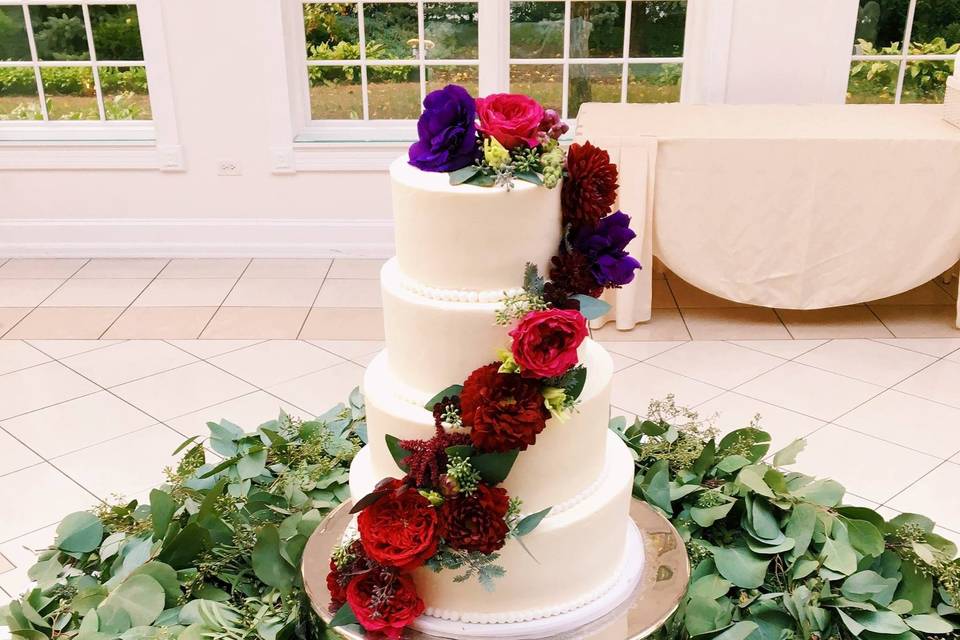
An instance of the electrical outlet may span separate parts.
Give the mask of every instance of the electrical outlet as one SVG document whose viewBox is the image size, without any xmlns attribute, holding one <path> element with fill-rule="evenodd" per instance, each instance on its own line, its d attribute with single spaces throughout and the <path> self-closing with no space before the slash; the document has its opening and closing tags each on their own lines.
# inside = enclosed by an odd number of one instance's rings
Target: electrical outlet
<svg viewBox="0 0 960 640">
<path fill-rule="evenodd" d="M 219 159 L 217 165 L 218 175 L 225 176 L 238 176 L 242 174 L 241 166 L 237 161 L 229 159 Z"/>
</svg>

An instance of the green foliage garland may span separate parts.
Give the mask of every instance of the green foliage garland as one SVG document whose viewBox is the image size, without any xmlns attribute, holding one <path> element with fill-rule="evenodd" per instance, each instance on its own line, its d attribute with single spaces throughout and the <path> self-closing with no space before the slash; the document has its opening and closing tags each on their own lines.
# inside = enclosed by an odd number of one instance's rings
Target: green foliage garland
<svg viewBox="0 0 960 640">
<path fill-rule="evenodd" d="M 283 415 L 248 434 L 228 421 L 209 423 L 210 437 L 202 444 L 191 438 L 180 448 L 186 452 L 163 486 L 151 492 L 148 503 L 129 502 L 69 515 L 59 526 L 53 547 L 40 553 L 29 573 L 36 586 L 0 611 L 0 620 L 18 640 L 72 639 L 79 640 L 293 640 L 330 634 L 316 625 L 303 592 L 299 567 L 305 542 L 327 511 L 348 497 L 347 468 L 367 436 L 362 397 L 355 391 L 347 406 L 339 405 L 315 420 L 302 422 Z M 637 467 L 634 494 L 669 516 L 687 542 L 694 577 L 680 609 L 656 635 L 660 640 L 851 640 L 957 638 L 960 625 L 960 567 L 955 545 L 934 533 L 932 520 L 906 513 L 888 522 L 869 508 L 842 506 L 843 489 L 838 483 L 787 471 L 804 445 L 798 440 L 766 461 L 771 438 L 754 423 L 717 441 L 715 431 L 691 411 L 676 406 L 671 397 L 651 404 L 650 419 L 627 425 L 621 417 L 610 424 L 633 452 Z M 221 460 L 207 463 L 208 449 Z"/>
</svg>

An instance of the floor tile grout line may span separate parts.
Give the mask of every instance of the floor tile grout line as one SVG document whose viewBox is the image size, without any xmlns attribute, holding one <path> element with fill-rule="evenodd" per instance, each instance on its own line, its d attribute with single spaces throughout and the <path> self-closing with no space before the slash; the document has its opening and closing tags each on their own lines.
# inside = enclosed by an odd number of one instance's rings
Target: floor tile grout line
<svg viewBox="0 0 960 640">
<path fill-rule="evenodd" d="M 944 359 L 948 356 L 953 354 L 960 350 L 960 345 L 951 351 L 940 356 L 936 356 L 931 354 L 909 348 L 901 345 L 884 342 L 884 340 L 908 340 L 912 339 L 931 340 L 948 340 L 954 338 L 944 337 L 922 338 L 901 338 L 896 337 L 892 338 L 864 338 L 867 340 L 913 353 L 935 358 L 939 360 Z"/>
<path fill-rule="evenodd" d="M 69 281 L 78 272 L 91 260 L 88 258 L 83 260 L 83 262 L 53 290 L 38 303 L 26 314 L 4 332 L 0 336 L 1 339 L 12 331 L 35 312 L 42 304 L 52 296 Z"/>
<path fill-rule="evenodd" d="M 43 410 L 75 400 L 93 395 L 104 389 L 98 384 L 96 390 L 73 397 L 68 398 L 46 405 L 42 406 L 26 411 L 17 414 L 0 417 L 0 423 L 24 416 L 34 412 Z M 58 364 L 63 364 L 58 361 L 54 361 Z M 51 363 L 43 363 L 47 365 Z"/>
<path fill-rule="evenodd" d="M 744 340 L 736 339 L 724 339 L 721 341 L 759 353 L 779 358 L 788 361 L 794 361 L 798 358 L 810 352 L 823 346 L 832 339 L 814 339 L 822 342 L 792 357 L 788 358 L 774 354 L 769 353 L 760 349 L 751 346 L 740 344 Z M 781 339 L 769 340 L 775 342 L 779 341 L 786 342 L 798 342 L 802 341 L 792 338 L 787 339 Z"/>
<path fill-rule="evenodd" d="M 226 294 L 221 300 L 217 308 L 204 325 L 196 337 L 196 339 L 200 339 L 200 338 L 223 307 L 224 304 L 252 263 L 254 258 L 248 258 L 246 264 Z"/>
<path fill-rule="evenodd" d="M 897 492 L 881 503 L 881 506 L 889 506 L 890 501 L 891 502 L 924 479 L 932 474 L 946 464 L 949 464 L 949 460 L 941 460 L 937 465 L 932 468 L 905 487 Z M 901 510 L 897 509 L 897 510 L 902 512 Z"/>
<path fill-rule="evenodd" d="M 863 303 L 870 312 L 890 334 L 890 338 L 896 338 L 897 336 L 892 329 L 888 326 L 883 321 L 878 314 L 872 307 L 869 303 Z"/>
<path fill-rule="evenodd" d="M 241 346 L 207 357 L 202 357 L 174 343 L 183 339 L 173 338 L 160 339 L 169 345 L 201 360 L 207 362 L 209 358 L 217 357 L 223 355 L 246 349 L 269 341 L 271 339 L 252 339 L 251 344 Z M 202 340 L 205 342 L 216 342 L 216 339 Z M 184 339 L 193 341 L 201 341 L 200 339 Z"/>
<path fill-rule="evenodd" d="M 680 317 L 687 335 L 687 340 L 693 340 L 692 332 L 690 330 L 682 309 L 678 303 L 677 308 L 678 314 Z M 665 278 L 664 280 L 672 298 L 677 302 L 676 297 L 670 285 L 669 279 Z M 651 297 L 652 295 L 652 283 L 651 285 Z M 652 310 L 651 308 L 651 322 L 652 320 Z"/>
<path fill-rule="evenodd" d="M 118 339 L 115 343 L 111 340 L 95 339 L 90 339 L 89 342 L 102 343 L 89 349 L 58 358 L 37 346 L 32 342 L 38 342 L 43 339 L 26 339 L 22 342 L 26 342 L 39 351 L 43 353 L 55 361 L 88 353 L 129 341 L 126 339 Z M 58 342 L 61 340 L 53 340 Z"/>
<path fill-rule="evenodd" d="M 870 439 L 896 446 L 934 459 L 940 461 L 949 461 L 949 458 L 942 458 L 938 455 L 917 449 L 913 447 L 884 438 L 868 432 L 833 421 L 829 421 L 826 426 L 833 426 L 848 431 L 869 437 Z M 948 454 L 952 457 L 956 452 Z"/>
<path fill-rule="evenodd" d="M 149 281 L 141 290 L 126 306 L 108 326 L 104 330 L 99 336 L 98 339 L 104 339 L 104 337 L 107 333 L 127 312 L 144 293 L 157 279 L 161 273 L 171 261 L 171 259 L 167 259 L 163 266 Z"/>
<path fill-rule="evenodd" d="M 300 340 L 304 329 L 308 321 L 314 307 L 333 267 L 335 259 L 331 259 L 322 279 L 319 287 L 311 303 L 296 335 L 296 339 Z"/>
<path fill-rule="evenodd" d="M 690 340 L 679 340 L 677 344 L 673 345 L 662 351 L 643 359 L 635 359 L 637 364 L 644 362 L 654 357 L 661 355 L 694 341 Z M 616 351 L 615 349 L 609 348 L 604 345 L 600 345 L 609 351 L 613 351 L 619 355 L 626 357 L 631 357 Z M 603 343 L 618 342 L 616 341 L 603 341 L 601 340 L 597 343 Z M 661 341 L 632 341 L 635 342 L 663 342 Z M 619 371 L 622 371 L 629 367 L 624 368 Z M 629 341 L 621 341 L 625 343 Z"/>
<path fill-rule="evenodd" d="M 342 364 L 351 360 L 330 352 L 318 346 L 305 341 L 301 341 L 296 339 L 286 340 L 288 341 L 305 342 L 314 348 L 324 353 L 335 356 L 339 361 L 301 375 L 298 375 L 271 385 L 273 387 L 288 383 L 306 377 Z M 204 362 L 217 369 L 243 382 L 252 386 L 256 389 L 272 394 L 266 389 L 251 381 L 241 377 L 236 373 L 222 367 L 219 364 L 209 361 L 225 354 L 218 354 L 217 356 L 213 356 L 209 359 L 203 359 Z M 227 353 L 234 353 L 255 347 L 256 345 L 250 345 Z M 265 342 L 269 342 L 272 340 L 266 340 Z"/>
<path fill-rule="evenodd" d="M 774 314 L 780 322 L 787 332 L 791 339 L 795 340 L 797 339 L 787 324 L 784 320 L 779 310 L 775 308 L 770 308 L 773 310 Z"/>
</svg>

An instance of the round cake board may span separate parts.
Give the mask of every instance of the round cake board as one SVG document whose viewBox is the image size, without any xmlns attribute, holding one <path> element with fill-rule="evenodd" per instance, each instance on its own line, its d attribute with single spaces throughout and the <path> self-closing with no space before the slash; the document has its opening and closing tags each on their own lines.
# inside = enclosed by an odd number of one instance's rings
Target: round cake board
<svg viewBox="0 0 960 640">
<path fill-rule="evenodd" d="M 632 500 L 630 515 L 641 535 L 644 551 L 642 575 L 629 597 L 610 612 L 578 628 L 551 637 L 569 640 L 638 640 L 647 637 L 661 627 L 677 608 L 686 591 L 690 576 L 690 569 L 683 540 L 668 520 L 644 502 Z M 352 519 L 349 501 L 331 512 L 311 536 L 304 550 L 302 567 L 304 586 L 316 614 L 326 623 L 331 620 L 330 599 L 326 586 L 331 550 L 342 541 L 344 533 Z M 357 624 L 329 629 L 340 636 L 352 640 L 365 640 L 368 636 Z M 450 637 L 432 635 L 407 628 L 403 637 L 407 640 L 430 640 Z M 497 638 L 496 625 L 491 625 L 490 638 Z"/>
</svg>

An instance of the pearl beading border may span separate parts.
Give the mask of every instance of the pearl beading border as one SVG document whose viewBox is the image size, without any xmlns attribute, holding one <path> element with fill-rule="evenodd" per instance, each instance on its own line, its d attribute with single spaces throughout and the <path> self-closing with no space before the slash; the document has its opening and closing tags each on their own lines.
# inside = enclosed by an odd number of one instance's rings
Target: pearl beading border
<svg viewBox="0 0 960 640">
<path fill-rule="evenodd" d="M 397 269 L 399 283 L 403 289 L 422 297 L 439 301 L 450 302 L 477 303 L 499 303 L 506 297 L 518 295 L 524 291 L 518 287 L 502 290 L 484 290 L 480 291 L 470 290 L 448 289 L 432 287 L 419 282 L 405 275 Z"/>
</svg>

